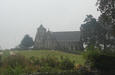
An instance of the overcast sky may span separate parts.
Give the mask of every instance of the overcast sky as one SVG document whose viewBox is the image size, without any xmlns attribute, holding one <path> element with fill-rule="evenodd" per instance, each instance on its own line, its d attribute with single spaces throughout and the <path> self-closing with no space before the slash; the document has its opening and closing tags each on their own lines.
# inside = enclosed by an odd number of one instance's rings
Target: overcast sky
<svg viewBox="0 0 115 75">
<path fill-rule="evenodd" d="M 42 24 L 48 29 L 50 29 L 50 31 L 75 31 L 79 30 L 80 26 L 83 22 L 84 19 L 87 14 L 91 14 L 95 17 L 97 18 L 99 16 L 99 12 L 97 12 L 97 7 L 95 6 L 96 0 L 0 0 L 0 46 L 3 48 L 10 48 L 14 47 L 19 44 L 22 39 L 26 33 L 27 34 L 28 34 L 34 38 L 35 37 L 36 29 L 40 26 L 38 25 Z"/>
</svg>

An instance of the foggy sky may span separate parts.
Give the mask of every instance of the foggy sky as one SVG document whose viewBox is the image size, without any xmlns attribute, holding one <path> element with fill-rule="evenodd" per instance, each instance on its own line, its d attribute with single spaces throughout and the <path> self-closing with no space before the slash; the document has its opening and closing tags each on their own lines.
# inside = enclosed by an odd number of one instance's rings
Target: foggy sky
<svg viewBox="0 0 115 75">
<path fill-rule="evenodd" d="M 34 38 L 35 36 L 36 30 L 39 26 L 41 24 L 45 25 L 43 26 L 45 27 L 51 31 L 75 31 L 79 30 L 80 25 L 82 24 L 84 19 L 87 14 L 91 14 L 95 17 L 97 18 L 99 16 L 99 12 L 97 12 L 97 7 L 95 6 L 96 0 L 0 0 L 0 46 L 3 48 L 10 48 L 14 47 L 19 44 L 22 39 L 26 33 L 27 34 L 28 34 Z"/>
</svg>

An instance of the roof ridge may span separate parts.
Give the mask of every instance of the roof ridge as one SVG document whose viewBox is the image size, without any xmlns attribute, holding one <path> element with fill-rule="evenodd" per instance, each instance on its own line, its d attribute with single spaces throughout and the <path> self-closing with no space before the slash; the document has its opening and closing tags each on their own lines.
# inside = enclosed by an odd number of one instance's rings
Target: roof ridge
<svg viewBox="0 0 115 75">
<path fill-rule="evenodd" d="M 81 32 L 79 31 L 56 31 L 60 33 L 61 32 Z M 55 31 L 54 33 L 56 33 Z"/>
</svg>

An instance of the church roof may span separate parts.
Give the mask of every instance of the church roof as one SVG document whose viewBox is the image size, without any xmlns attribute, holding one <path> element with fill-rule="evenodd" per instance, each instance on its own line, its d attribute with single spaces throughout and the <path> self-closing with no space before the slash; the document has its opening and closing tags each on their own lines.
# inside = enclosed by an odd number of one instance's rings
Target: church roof
<svg viewBox="0 0 115 75">
<path fill-rule="evenodd" d="M 39 29 L 42 30 L 46 30 L 46 28 L 41 24 L 38 29 L 39 31 Z"/>
<path fill-rule="evenodd" d="M 57 39 L 55 40 L 71 40 L 80 41 L 80 31 L 69 31 L 65 32 L 53 32 L 53 36 Z"/>
</svg>

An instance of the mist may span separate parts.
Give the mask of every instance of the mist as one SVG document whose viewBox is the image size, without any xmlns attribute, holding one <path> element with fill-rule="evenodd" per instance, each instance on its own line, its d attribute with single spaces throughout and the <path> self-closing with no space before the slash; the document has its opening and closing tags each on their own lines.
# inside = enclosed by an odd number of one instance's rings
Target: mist
<svg viewBox="0 0 115 75">
<path fill-rule="evenodd" d="M 95 18 L 99 18 L 98 17 L 100 13 L 97 11 L 97 7 L 95 5 L 97 0 L 0 0 L 0 46 L 4 49 L 8 48 L 12 48 L 18 45 L 26 33 L 33 37 L 34 40 L 36 32 L 36 31 L 40 24 L 43 24 L 43 26 L 51 31 L 76 31 L 80 30 L 80 26 L 83 22 L 84 19 L 87 14 L 92 14 Z"/>
</svg>

